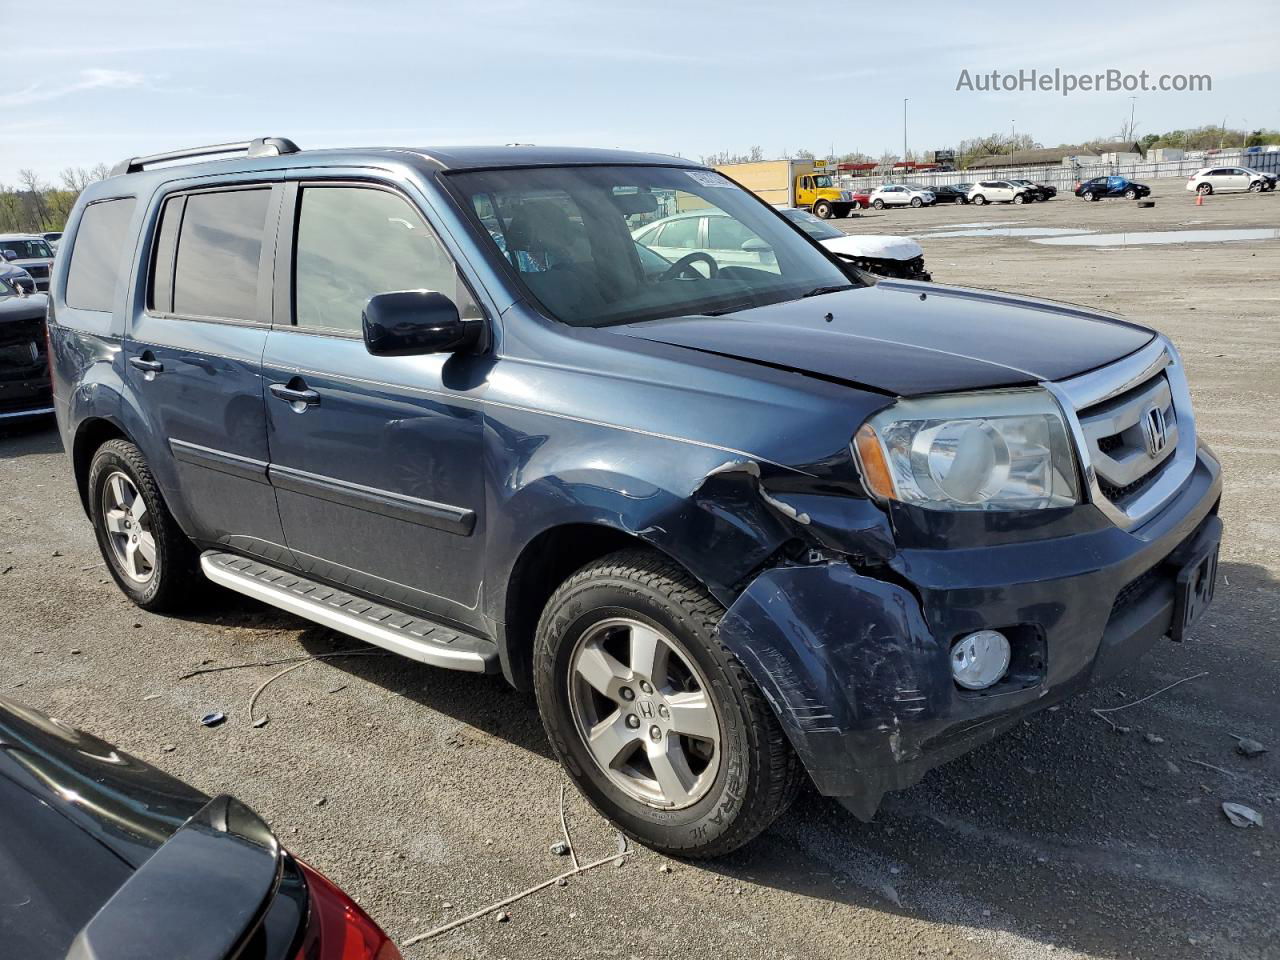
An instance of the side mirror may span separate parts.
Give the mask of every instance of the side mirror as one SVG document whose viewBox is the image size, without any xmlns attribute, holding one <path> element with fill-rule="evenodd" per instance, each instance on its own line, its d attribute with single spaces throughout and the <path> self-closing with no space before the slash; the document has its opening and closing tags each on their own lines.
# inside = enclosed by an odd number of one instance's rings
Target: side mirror
<svg viewBox="0 0 1280 960">
<path fill-rule="evenodd" d="M 480 339 L 483 324 L 478 321 L 463 321 L 453 301 L 442 293 L 424 290 L 379 293 L 368 300 L 362 315 L 363 338 L 369 354 L 379 356 L 404 356 L 441 353 L 454 353 L 474 347 Z"/>
<path fill-rule="evenodd" d="M 18 259 L 18 255 L 16 251 L 9 249 L 4 249 L 0 254 L 2 254 L 5 260 L 12 261 Z"/>
<path fill-rule="evenodd" d="M 758 238 L 752 238 L 745 241 L 741 244 L 741 249 L 746 252 L 761 253 L 770 252 L 772 249 L 768 243 Z"/>
</svg>

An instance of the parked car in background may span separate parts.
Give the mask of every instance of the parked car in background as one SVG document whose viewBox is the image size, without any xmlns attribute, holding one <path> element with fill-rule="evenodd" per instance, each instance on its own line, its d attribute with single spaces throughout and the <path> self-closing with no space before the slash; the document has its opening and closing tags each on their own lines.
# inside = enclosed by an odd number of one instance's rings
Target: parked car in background
<svg viewBox="0 0 1280 960">
<path fill-rule="evenodd" d="M 936 201 L 935 195 L 929 190 L 902 185 L 884 185 L 872 191 L 869 196 L 872 208 L 879 209 L 892 206 L 909 206 L 918 208 L 924 206 L 933 205 Z"/>
<path fill-rule="evenodd" d="M 1106 198 L 1123 198 L 1132 200 L 1147 197 L 1152 191 L 1148 185 L 1132 181 L 1120 176 L 1103 176 L 1084 181 L 1074 191 L 1076 196 L 1088 201 L 1093 201 Z"/>
<path fill-rule="evenodd" d="M 63 234 L 61 231 L 56 231 L 52 232 L 46 232 L 40 235 L 49 243 L 55 252 Z"/>
<path fill-rule="evenodd" d="M 0 280 L 6 281 L 21 293 L 32 294 L 38 292 L 38 287 L 35 280 L 27 270 L 9 262 L 0 257 Z"/>
<path fill-rule="evenodd" d="M 969 202 L 979 205 L 997 202 L 1021 204 L 1031 202 L 1034 198 L 1030 190 L 1026 187 L 1003 180 L 979 181 L 971 187 L 968 196 Z"/>
<path fill-rule="evenodd" d="M 535 146 L 306 150 L 274 137 L 241 144 L 246 156 L 190 164 L 227 144 L 130 159 L 80 194 L 68 223 L 68 253 L 57 258 L 49 316 L 55 407 L 69 470 L 111 578 L 128 600 L 150 611 L 181 611 L 202 578 L 428 665 L 502 676 L 536 696 L 548 744 L 583 797 L 632 838 L 679 857 L 724 855 L 748 842 L 784 812 L 806 780 L 866 820 L 890 791 L 1122 669 L 1167 635 L 1182 640 L 1211 601 L 1220 536 L 1220 464 L 1197 433 L 1184 367 L 1171 341 L 1148 328 L 1078 306 L 980 290 L 866 277 L 715 170 L 667 155 Z M 637 256 L 631 220 L 661 210 L 691 214 L 678 260 L 654 276 Z M 717 249 L 760 257 L 718 264 Z"/>
<path fill-rule="evenodd" d="M 1057 188 L 1051 185 L 1040 183 L 1026 179 L 1012 179 L 1008 181 L 1015 186 L 1021 186 L 1027 189 L 1032 199 L 1038 201 L 1047 201 L 1057 195 Z"/>
<path fill-rule="evenodd" d="M 969 183 L 958 183 L 960 184 L 944 185 L 929 188 L 934 195 L 936 203 L 947 203 L 964 204 L 968 203 L 968 193 L 973 184 Z"/>
<path fill-rule="evenodd" d="M 0 274 L 0 428 L 17 421 L 53 414 L 53 407 L 47 353 L 46 327 L 47 295 L 21 290 L 17 284 L 34 286 L 30 277 L 10 278 Z"/>
<path fill-rule="evenodd" d="M 1256 171 L 1246 167 L 1206 167 L 1198 171 L 1189 178 L 1186 186 L 1186 190 L 1206 195 L 1231 192 L 1262 192 L 1275 190 L 1277 181 L 1277 175 Z"/>
<path fill-rule="evenodd" d="M 919 243 L 911 238 L 881 235 L 853 235 L 847 234 L 807 212 L 793 208 L 784 208 L 780 212 L 808 235 L 837 256 L 871 273 L 892 278 L 927 281 L 932 278 L 925 268 L 923 251 Z"/>
<path fill-rule="evenodd" d="M 42 236 L 31 234 L 0 234 L 0 257 L 10 263 L 24 268 L 35 280 L 39 291 L 47 291 L 49 287 L 49 278 L 54 256 L 53 250 Z"/>
<path fill-rule="evenodd" d="M 777 261 L 772 247 L 737 220 L 714 208 L 704 208 L 657 220 L 633 232 L 633 240 L 642 247 L 671 263 L 699 254 L 701 259 L 693 264 L 704 276 L 727 266 L 749 266 L 778 273 Z"/>
<path fill-rule="evenodd" d="M 209 960 L 399 960 L 400 952 L 362 908 L 321 874 L 285 850 L 265 822 L 245 804 L 228 795 L 210 797 L 112 745 L 34 709 L 0 698 L 0 889 L 0 921 L 5 956 L 25 960 L 168 960 L 181 957 Z"/>
</svg>

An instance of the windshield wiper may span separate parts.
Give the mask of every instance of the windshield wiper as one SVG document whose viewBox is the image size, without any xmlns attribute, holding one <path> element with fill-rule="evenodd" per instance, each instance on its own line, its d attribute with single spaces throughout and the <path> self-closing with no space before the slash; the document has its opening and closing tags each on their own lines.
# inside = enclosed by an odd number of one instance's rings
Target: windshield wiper
<svg viewBox="0 0 1280 960">
<path fill-rule="evenodd" d="M 817 287 L 803 294 L 801 298 L 806 298 L 858 288 L 856 284 L 848 283 L 850 284 L 830 285 Z"/>
</svg>

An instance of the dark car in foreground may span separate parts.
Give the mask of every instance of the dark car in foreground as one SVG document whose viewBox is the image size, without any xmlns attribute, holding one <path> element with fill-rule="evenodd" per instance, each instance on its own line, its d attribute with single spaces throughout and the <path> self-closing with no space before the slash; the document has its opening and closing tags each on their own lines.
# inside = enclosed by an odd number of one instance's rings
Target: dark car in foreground
<svg viewBox="0 0 1280 960">
<path fill-rule="evenodd" d="M 397 948 L 357 904 L 319 873 L 284 850 L 268 826 L 248 807 L 228 794 L 211 798 L 108 743 L 38 711 L 0 697 L 0 950 L 7 957 L 37 960 L 400 960 Z"/>
<path fill-rule="evenodd" d="M 8 277 L 0 270 L 0 430 L 7 424 L 53 414 L 52 394 L 46 349 L 46 316 L 48 299 L 46 295 L 29 293 L 30 278 L 26 276 Z"/>
<path fill-rule="evenodd" d="M 57 416 L 72 473 L 112 578 L 130 600 L 151 610 L 178 610 L 200 577 L 430 665 L 503 675 L 516 688 L 535 691 L 548 740 L 581 793 L 632 837 L 671 854 L 715 856 L 748 842 L 784 810 L 806 778 L 865 818 L 886 793 L 1129 664 L 1164 636 L 1184 637 L 1211 598 L 1219 537 L 1220 465 L 1198 437 L 1181 357 L 1156 331 L 1087 308 L 974 289 L 867 276 L 718 172 L 673 156 L 530 146 L 303 151 L 284 138 L 242 143 L 246 157 L 182 164 L 227 146 L 133 159 L 80 195 L 56 264 L 50 327 Z M 644 263 L 630 223 L 661 216 L 664 267 Z"/>
<path fill-rule="evenodd" d="M 1087 201 L 1094 201 L 1106 198 L 1123 198 L 1132 200 L 1144 198 L 1150 195 L 1151 189 L 1148 185 L 1132 181 L 1120 176 L 1103 176 L 1084 181 L 1074 191 L 1076 196 Z"/>
</svg>

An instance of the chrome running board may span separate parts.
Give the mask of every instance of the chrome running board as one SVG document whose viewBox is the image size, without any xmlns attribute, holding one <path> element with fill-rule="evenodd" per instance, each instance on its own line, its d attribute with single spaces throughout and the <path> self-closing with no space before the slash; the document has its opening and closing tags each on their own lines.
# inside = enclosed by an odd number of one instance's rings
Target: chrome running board
<svg viewBox="0 0 1280 960">
<path fill-rule="evenodd" d="M 236 554 L 208 551 L 201 555 L 201 568 L 210 581 L 329 628 L 418 661 L 442 668 L 479 673 L 496 672 L 498 664 L 497 649 L 493 642 L 304 578 Z"/>
</svg>

